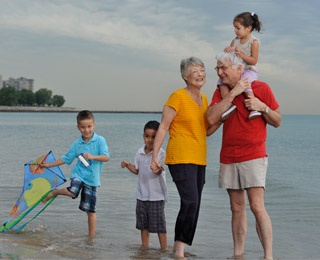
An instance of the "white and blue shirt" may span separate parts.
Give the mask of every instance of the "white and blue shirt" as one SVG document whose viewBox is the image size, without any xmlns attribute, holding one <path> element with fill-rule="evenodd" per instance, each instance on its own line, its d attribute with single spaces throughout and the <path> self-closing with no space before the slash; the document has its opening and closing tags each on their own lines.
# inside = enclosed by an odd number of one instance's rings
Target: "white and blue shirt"
<svg viewBox="0 0 320 260">
<path fill-rule="evenodd" d="M 145 146 L 142 146 L 137 152 L 135 156 L 135 168 L 138 169 L 138 182 L 136 196 L 137 199 L 143 201 L 160 201 L 162 200 L 167 201 L 167 191 L 165 171 L 164 169 L 160 175 L 155 174 L 151 171 L 150 167 L 152 156 L 152 151 L 146 155 L 145 150 Z M 159 152 L 158 158 L 161 164 L 164 165 L 165 151 L 161 148 Z"/>
</svg>

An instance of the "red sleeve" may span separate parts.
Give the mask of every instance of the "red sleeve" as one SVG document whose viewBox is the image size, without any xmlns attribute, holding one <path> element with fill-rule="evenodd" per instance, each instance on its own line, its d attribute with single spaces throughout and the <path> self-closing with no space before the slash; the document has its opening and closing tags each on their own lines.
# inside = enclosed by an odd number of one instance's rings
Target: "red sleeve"
<svg viewBox="0 0 320 260">
<path fill-rule="evenodd" d="M 263 102 L 273 110 L 275 110 L 279 108 L 279 105 L 273 93 L 271 88 L 267 83 L 259 81 L 255 81 L 252 83 L 252 87 L 255 97 L 256 97 Z"/>
<path fill-rule="evenodd" d="M 215 104 L 220 102 L 222 100 L 221 95 L 219 89 L 216 89 L 213 94 L 212 99 L 212 100 L 209 106 L 211 106 L 215 105 Z"/>
</svg>

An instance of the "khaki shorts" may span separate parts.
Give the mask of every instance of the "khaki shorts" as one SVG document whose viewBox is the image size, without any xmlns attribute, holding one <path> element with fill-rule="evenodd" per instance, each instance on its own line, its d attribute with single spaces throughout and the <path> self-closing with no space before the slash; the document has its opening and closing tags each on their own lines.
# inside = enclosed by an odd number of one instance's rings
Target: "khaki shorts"
<svg viewBox="0 0 320 260">
<path fill-rule="evenodd" d="M 220 163 L 219 180 L 219 188 L 232 189 L 244 189 L 252 187 L 261 187 L 265 188 L 266 176 L 268 163 L 268 159 L 267 157 L 261 158 L 243 162 L 237 163 L 226 164 Z"/>
</svg>

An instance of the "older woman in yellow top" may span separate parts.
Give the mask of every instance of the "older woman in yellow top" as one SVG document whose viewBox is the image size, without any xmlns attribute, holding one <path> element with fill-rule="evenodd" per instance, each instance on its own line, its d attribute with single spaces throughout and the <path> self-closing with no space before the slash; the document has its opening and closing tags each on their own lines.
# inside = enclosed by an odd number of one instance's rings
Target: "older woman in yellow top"
<svg viewBox="0 0 320 260">
<path fill-rule="evenodd" d="M 155 174 L 159 166 L 158 153 L 168 131 L 170 136 L 167 147 L 165 164 L 167 164 L 173 180 L 175 182 L 180 198 L 180 210 L 176 219 L 174 245 L 174 252 L 176 257 L 184 257 L 184 252 L 185 244 L 191 245 L 194 237 L 198 219 L 202 191 L 205 181 L 206 157 L 207 150 L 206 139 L 207 124 L 206 117 L 206 112 L 208 105 L 207 97 L 200 91 L 206 81 L 206 76 L 204 64 L 200 59 L 193 57 L 182 60 L 180 65 L 181 75 L 186 83 L 186 87 L 179 89 L 172 93 L 166 102 L 163 109 L 161 122 L 155 139 L 151 167 Z"/>
</svg>

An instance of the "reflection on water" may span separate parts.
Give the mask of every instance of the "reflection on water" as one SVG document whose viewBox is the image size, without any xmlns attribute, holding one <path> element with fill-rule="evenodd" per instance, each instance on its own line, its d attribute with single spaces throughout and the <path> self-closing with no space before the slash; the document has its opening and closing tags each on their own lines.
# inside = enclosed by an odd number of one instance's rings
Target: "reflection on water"
<svg viewBox="0 0 320 260">
<path fill-rule="evenodd" d="M 3 253 L 0 252 L 0 259 L 11 260 L 18 260 L 19 258 L 19 256 L 11 254 Z"/>
<path fill-rule="evenodd" d="M 167 250 L 153 249 L 149 249 L 143 248 L 140 246 L 135 246 L 137 247 L 132 247 L 128 250 L 134 253 L 130 257 L 130 259 L 137 259 L 141 260 L 146 259 L 158 259 L 156 260 L 164 259 L 169 257 L 172 258 L 173 254 L 171 253 Z"/>
</svg>

